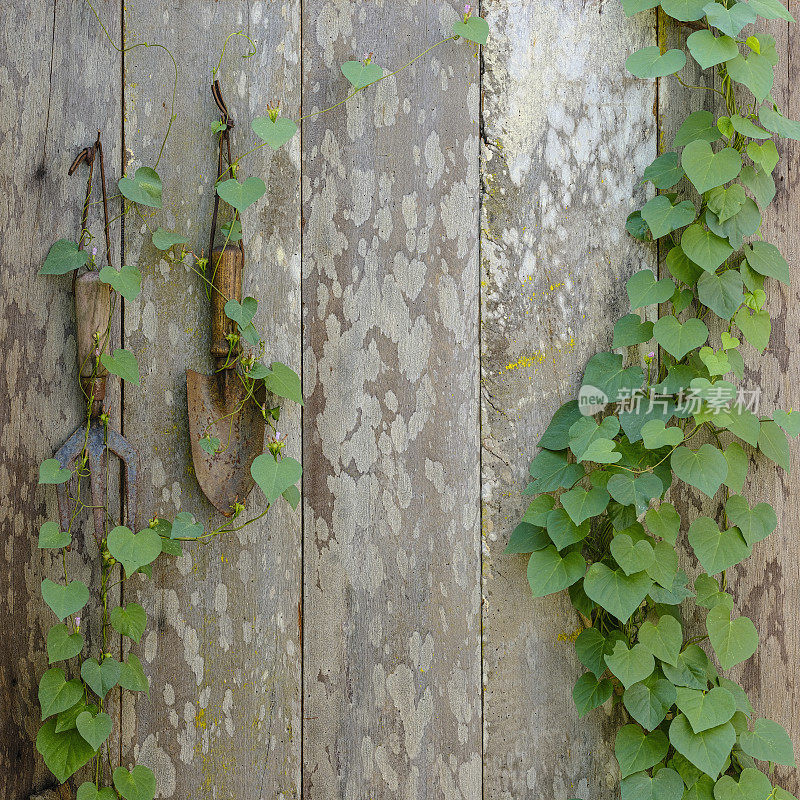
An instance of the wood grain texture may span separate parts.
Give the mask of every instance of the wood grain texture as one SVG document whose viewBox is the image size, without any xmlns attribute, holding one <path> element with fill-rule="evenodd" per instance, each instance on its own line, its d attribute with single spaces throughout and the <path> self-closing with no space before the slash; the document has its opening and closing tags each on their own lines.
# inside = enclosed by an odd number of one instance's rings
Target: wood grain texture
<svg viewBox="0 0 800 800">
<path fill-rule="evenodd" d="M 656 154 L 654 85 L 628 76 L 623 63 L 628 53 L 655 42 L 654 14 L 627 21 L 618 3 L 528 2 L 493 0 L 482 5 L 493 35 L 484 51 L 482 274 L 482 434 L 485 728 L 484 751 L 485 797 L 497 800 L 577 797 L 604 800 L 618 795 L 618 773 L 613 754 L 613 739 L 619 720 L 609 707 L 580 721 L 571 698 L 572 685 L 582 671 L 572 645 L 580 624 L 565 594 L 532 600 L 526 576 L 526 556 L 502 554 L 524 508 L 527 467 L 553 412 L 576 392 L 586 362 L 593 353 L 609 348 L 614 323 L 629 310 L 623 281 L 634 271 L 655 265 L 655 250 L 632 239 L 623 230 L 627 215 L 645 200 L 641 174 Z"/>
<path fill-rule="evenodd" d="M 481 747 L 477 344 L 478 226 L 478 65 L 472 45 L 449 42 L 398 76 L 388 78 L 330 113 L 303 123 L 303 265 L 305 430 L 304 597 L 304 797 L 314 800 L 341 798 L 479 798 L 481 794 Z M 303 6 L 304 114 L 344 98 L 348 88 L 338 65 L 373 50 L 377 64 L 393 70 L 450 32 L 459 3 L 324 1 Z"/>
<path fill-rule="evenodd" d="M 126 716 L 125 762 L 139 761 L 154 768 L 163 798 L 296 798 L 300 790 L 300 514 L 281 501 L 265 520 L 206 545 L 188 546 L 175 564 L 155 570 L 154 579 L 126 590 L 126 599 L 138 599 L 147 610 L 151 625 L 143 638 L 143 662 L 152 682 L 151 699 L 141 698 Z M 217 161 L 216 139 L 210 127 L 219 115 L 209 89 L 225 38 L 236 31 L 245 31 L 257 44 L 258 54 L 243 61 L 248 42 L 237 36 L 229 41 L 218 78 L 235 125 L 231 138 L 237 155 L 260 142 L 249 128 L 252 117 L 265 114 L 267 103 L 280 100 L 283 113 L 296 117 L 299 106 L 299 2 L 188 0 L 165 5 L 157 0 L 139 0 L 126 6 L 126 45 L 140 41 L 170 43 L 180 64 L 177 118 L 159 170 L 164 182 L 164 210 L 146 219 L 151 229 L 159 225 L 186 235 L 195 251 L 207 250 Z M 127 262 L 141 265 L 144 292 L 125 317 L 127 341 L 139 357 L 143 387 L 126 392 L 126 428 L 145 456 L 141 501 L 148 516 L 188 510 L 206 525 L 220 522 L 193 479 L 188 436 L 185 368 L 210 373 L 210 305 L 199 276 L 158 256 L 143 222 L 133 217 L 125 227 Z M 259 175 L 269 187 L 267 195 L 244 214 L 244 292 L 261 302 L 256 321 L 268 341 L 265 359 L 283 361 L 299 371 L 299 144 L 299 136 L 277 153 L 266 147 L 243 161 L 240 176 Z M 125 78 L 127 171 L 154 163 L 168 118 L 173 73 L 170 60 L 153 48 L 138 48 L 125 57 Z M 300 458 L 299 411 L 288 403 L 280 428 L 289 434 L 286 453 Z M 252 512 L 260 509 L 257 489 L 248 503 Z"/>
<path fill-rule="evenodd" d="M 0 267 L 0 437 L 0 617 L 3 621 L 4 643 L 0 651 L 0 797 L 17 800 L 55 784 L 33 745 L 41 721 L 36 686 L 47 665 L 44 636 L 56 618 L 41 600 L 40 585 L 44 576 L 59 581 L 61 559 L 37 548 L 38 529 L 46 519 L 58 520 L 54 487 L 37 487 L 38 465 L 53 454 L 84 419 L 77 374 L 72 277 L 36 276 L 50 247 L 57 237 L 77 240 L 86 185 L 85 167 L 69 178 L 66 172 L 79 150 L 92 143 L 101 128 L 108 165 L 120 160 L 120 74 L 118 56 L 108 47 L 88 8 L 79 0 L 56 3 L 34 0 L 30 3 L 5 5 L 0 16 Z M 80 578 L 88 585 L 99 584 L 90 516 L 74 530 L 73 547 L 67 562 L 71 579 Z M 97 655 L 94 618 L 83 615 L 88 650 Z M 109 381 L 113 425 L 119 425 L 119 399 L 115 381 Z M 95 205 L 90 215 L 91 231 L 102 240 L 102 225 Z M 119 227 L 111 239 L 115 262 L 119 266 Z M 111 8 L 108 24 L 119 27 L 119 18 Z M 99 244 L 98 262 L 105 265 L 103 246 Z"/>
</svg>

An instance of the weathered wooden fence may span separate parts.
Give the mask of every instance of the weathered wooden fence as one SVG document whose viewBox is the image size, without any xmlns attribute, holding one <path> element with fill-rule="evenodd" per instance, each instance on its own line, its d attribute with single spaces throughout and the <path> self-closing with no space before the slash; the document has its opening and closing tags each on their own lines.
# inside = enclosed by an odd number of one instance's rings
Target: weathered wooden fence
<svg viewBox="0 0 800 800">
<path fill-rule="evenodd" d="M 626 312 L 623 278 L 644 264 L 656 268 L 660 253 L 625 236 L 623 221 L 642 195 L 641 172 L 672 135 L 676 115 L 709 100 L 666 79 L 656 86 L 625 74 L 624 54 L 677 35 L 652 16 L 626 21 L 616 0 L 483 0 L 493 34 L 480 60 L 468 46 L 446 46 L 332 112 L 308 121 L 288 149 L 257 152 L 245 169 L 264 178 L 269 190 L 247 222 L 245 291 L 257 297 L 272 356 L 302 370 L 306 408 L 285 418 L 290 453 L 305 463 L 301 509 L 277 511 L 232 538 L 187 550 L 174 571 L 161 570 L 125 592 L 144 605 L 152 622 L 141 647 L 152 695 L 118 709 L 121 756 L 153 766 L 162 797 L 231 800 L 429 798 L 560 800 L 617 796 L 610 721 L 599 712 L 579 722 L 570 695 L 578 670 L 571 643 L 578 622 L 562 598 L 530 599 L 523 557 L 501 554 L 521 509 L 526 466 L 551 412 L 573 393 L 587 358 L 609 343 L 614 321 Z M 65 175 L 73 156 L 102 129 L 112 176 L 154 161 L 169 117 L 172 63 L 156 48 L 115 51 L 84 0 L 6 2 L 0 18 L 0 354 L 0 610 L 0 797 L 21 800 L 49 780 L 32 744 L 38 727 L 37 682 L 46 662 L 43 635 L 52 614 L 39 600 L 39 584 L 51 566 L 36 547 L 37 528 L 54 510 L 53 493 L 36 487 L 37 468 L 79 424 L 70 280 L 35 277 L 51 242 L 77 230 L 84 181 Z M 179 66 L 176 122 L 159 169 L 167 188 L 159 223 L 188 235 L 198 249 L 206 242 L 215 164 L 210 76 L 226 35 L 242 29 L 258 43 L 258 55 L 243 61 L 233 39 L 219 74 L 237 123 L 233 141 L 240 153 L 254 141 L 248 122 L 274 100 L 292 117 L 335 103 L 346 91 L 337 65 L 370 50 L 387 67 L 397 67 L 448 32 L 462 1 L 374 0 L 105 0 L 95 6 L 116 46 L 159 42 L 174 49 Z M 112 229 L 115 260 L 140 265 L 145 291 L 119 322 L 116 335 L 139 356 L 144 380 L 112 398 L 113 419 L 142 454 L 141 519 L 188 509 L 205 522 L 212 513 L 191 476 L 184 369 L 208 367 L 208 305 L 196 275 L 161 260 L 134 216 Z M 752 484 L 776 505 L 782 526 L 736 573 L 733 591 L 762 632 L 762 646 L 743 674 L 755 705 L 800 738 L 798 659 L 800 652 L 800 492 L 771 468 L 761 468 Z M 799 404 L 797 291 L 775 286 L 773 345 L 750 369 L 769 403 Z M 796 146 L 781 161 L 777 215 L 767 221 L 769 235 L 793 264 L 800 260 L 798 158 Z M 797 33 L 773 23 L 785 70 L 773 93 L 793 117 L 800 115 Z M 71 555 L 80 570 L 83 547 Z"/>
</svg>

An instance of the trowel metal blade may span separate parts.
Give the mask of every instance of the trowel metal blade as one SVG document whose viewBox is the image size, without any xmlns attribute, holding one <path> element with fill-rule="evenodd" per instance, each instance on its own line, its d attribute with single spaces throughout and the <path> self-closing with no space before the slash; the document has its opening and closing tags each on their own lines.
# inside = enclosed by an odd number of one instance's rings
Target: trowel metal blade
<svg viewBox="0 0 800 800">
<path fill-rule="evenodd" d="M 204 493 L 218 511 L 227 516 L 232 515 L 234 502 L 244 503 L 254 485 L 250 470 L 253 460 L 263 452 L 265 421 L 257 404 L 250 398 L 238 412 L 232 414 L 246 394 L 244 386 L 235 380 L 227 404 L 222 396 L 218 378 L 187 369 L 187 393 L 192 455 L 196 478 Z M 224 449 L 214 455 L 207 454 L 200 445 L 200 439 L 207 433 L 217 437 Z M 265 392 L 262 384 L 260 397 L 256 394 L 259 403 L 263 405 Z"/>
</svg>

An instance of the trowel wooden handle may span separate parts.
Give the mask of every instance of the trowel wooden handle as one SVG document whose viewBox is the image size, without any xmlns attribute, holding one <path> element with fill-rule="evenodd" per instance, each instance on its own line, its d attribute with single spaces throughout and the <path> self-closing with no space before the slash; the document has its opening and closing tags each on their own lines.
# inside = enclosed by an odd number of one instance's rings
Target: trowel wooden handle
<svg viewBox="0 0 800 800">
<path fill-rule="evenodd" d="M 217 370 L 224 364 L 229 352 L 229 344 L 225 337 L 229 334 L 237 332 L 237 324 L 225 315 L 224 308 L 226 300 L 235 300 L 241 303 L 242 293 L 243 254 L 240 248 L 228 246 L 224 249 L 216 248 L 212 253 L 211 268 L 213 285 L 217 291 L 212 291 L 211 300 L 212 339 L 211 353 L 217 362 Z"/>
<path fill-rule="evenodd" d="M 78 361 L 81 378 L 91 377 L 93 373 L 98 377 L 107 375 L 107 370 L 100 365 L 95 373 L 96 359 L 96 348 L 100 348 L 102 352 L 109 352 L 110 328 L 110 285 L 101 282 L 97 272 L 89 271 L 77 277 L 74 284 Z"/>
</svg>

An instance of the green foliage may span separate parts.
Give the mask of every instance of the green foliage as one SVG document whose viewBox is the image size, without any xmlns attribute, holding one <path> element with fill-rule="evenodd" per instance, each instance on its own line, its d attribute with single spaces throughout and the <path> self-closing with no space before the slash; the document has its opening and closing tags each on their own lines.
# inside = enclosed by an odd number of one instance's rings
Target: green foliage
<svg viewBox="0 0 800 800">
<path fill-rule="evenodd" d="M 289 119 L 281 117 L 278 117 L 273 121 L 270 116 L 254 118 L 251 123 L 251 127 L 256 134 L 260 138 L 274 150 L 278 150 L 281 146 L 293 138 L 298 129 L 296 123 Z"/>
<path fill-rule="evenodd" d="M 124 800 L 153 800 L 156 788 L 155 776 L 150 769 L 137 764 L 130 772 L 125 767 L 117 767 L 113 774 L 113 782 L 115 787 Z"/>
<path fill-rule="evenodd" d="M 140 377 L 138 363 L 133 353 L 125 349 L 115 349 L 113 356 L 103 352 L 99 358 L 103 366 L 111 373 L 117 375 L 126 381 L 138 386 L 140 383 Z"/>
<path fill-rule="evenodd" d="M 65 585 L 57 584 L 46 578 L 42 581 L 41 588 L 43 599 L 62 623 L 66 617 L 79 611 L 89 602 L 89 590 L 81 580 L 74 580 Z"/>
<path fill-rule="evenodd" d="M 123 177 L 118 181 L 118 187 L 122 196 L 134 203 L 158 209 L 162 208 L 162 182 L 157 172 L 150 167 L 142 166 L 137 169 L 133 178 Z"/>
<path fill-rule="evenodd" d="M 489 32 L 489 26 L 481 17 L 471 16 L 465 21 L 459 21 L 455 22 L 452 29 L 455 36 L 459 36 L 475 43 L 482 45 L 486 44 Z"/>
<path fill-rule="evenodd" d="M 383 71 L 378 65 L 371 63 L 367 63 L 353 60 L 345 62 L 341 66 L 341 70 L 346 79 L 348 80 L 356 91 L 360 90 L 379 80 L 383 77 Z"/>
<path fill-rule="evenodd" d="M 108 284 L 126 300 L 130 302 L 136 299 L 141 291 L 141 275 L 137 267 L 133 266 L 122 266 L 120 272 L 110 266 L 104 266 L 99 273 L 99 277 L 101 281 Z"/>
<path fill-rule="evenodd" d="M 84 266 L 88 259 L 88 252 L 80 249 L 77 243 L 66 239 L 60 239 L 52 245 L 42 267 L 39 271 L 38 275 L 62 275 L 78 269 Z"/>
<path fill-rule="evenodd" d="M 791 469 L 788 437 L 800 435 L 800 414 L 777 410 L 770 419 L 742 404 L 736 382 L 745 376 L 745 342 L 761 354 L 769 346 L 772 324 L 766 301 L 772 280 L 790 284 L 791 267 L 775 245 L 760 238 L 763 208 L 775 198 L 774 171 L 780 157 L 775 135 L 800 140 L 800 122 L 785 117 L 770 96 L 778 57 L 774 36 L 740 31 L 758 17 L 790 21 L 792 17 L 779 0 L 722 3 L 705 0 L 661 0 L 662 13 L 682 22 L 698 22 L 685 46 L 702 69 L 715 69 L 725 105 L 723 113 L 703 110 L 690 113 L 679 128 L 670 151 L 662 153 L 643 172 L 658 193 L 629 215 L 625 228 L 636 240 L 668 242 L 664 264 L 671 279 L 647 269 L 632 274 L 626 286 L 632 312 L 615 323 L 611 350 L 590 357 L 582 380 L 582 401 L 595 397 L 597 415 L 582 417 L 574 400 L 560 408 L 541 440 L 525 493 L 536 495 L 514 536 L 517 550 L 523 537 L 530 549 L 529 581 L 536 597 L 569 587 L 570 598 L 587 626 L 576 639 L 576 655 L 588 671 L 578 679 L 572 695 L 581 716 L 619 693 L 630 722 L 619 731 L 615 748 L 621 771 L 622 800 L 784 800 L 791 797 L 755 768 L 753 760 L 794 765 L 793 746 L 785 730 L 770 720 L 747 721 L 754 711 L 742 687 L 718 673 L 746 662 L 757 650 L 758 634 L 751 620 L 735 612 L 727 577 L 778 524 L 777 512 L 767 503 L 751 505 L 742 494 L 751 457 L 743 442 L 787 472 Z M 684 67 L 684 52 L 650 47 L 632 54 L 625 64 L 638 77 L 665 77 Z M 658 500 L 678 480 L 715 501 L 713 517 L 689 510 L 683 520 L 674 506 Z M 706 628 L 714 663 L 697 643 L 706 636 L 684 641 L 681 603 L 695 594 L 698 609 L 707 609 Z M 682 528 L 702 569 L 690 590 L 676 550 Z M 640 393 L 645 402 L 651 391 L 664 398 L 662 406 L 643 411 L 627 404 Z M 654 0 L 621 0 L 627 16 L 656 7 Z M 652 325 L 635 310 L 669 303 Z M 654 350 L 640 368 L 640 350 Z"/>
<path fill-rule="evenodd" d="M 272 503 L 287 489 L 299 480 L 303 469 L 298 461 L 290 457 L 285 457 L 278 460 L 270 453 L 264 453 L 256 458 L 251 466 L 251 475 L 265 496 L 268 502 Z"/>
<path fill-rule="evenodd" d="M 61 484 L 69 481 L 72 476 L 71 470 L 62 468 L 59 463 L 55 458 L 50 458 L 42 462 L 39 469 L 39 477 L 38 482 L 40 485 L 45 484 Z"/>
<path fill-rule="evenodd" d="M 152 234 L 152 243 L 158 250 L 166 251 L 175 245 L 188 243 L 188 239 L 180 234 L 158 227 L 156 231 Z"/>
<path fill-rule="evenodd" d="M 266 192 L 266 185 L 260 177 L 251 176 L 241 183 L 233 178 L 220 182 L 216 185 L 216 191 L 220 198 L 241 213 L 259 200 Z"/>
<path fill-rule="evenodd" d="M 128 578 L 139 569 L 152 563 L 160 554 L 162 550 L 161 537 L 151 529 L 147 528 L 135 534 L 128 528 L 124 526 L 117 526 L 108 534 L 107 545 L 109 553 L 122 564 Z"/>
</svg>

